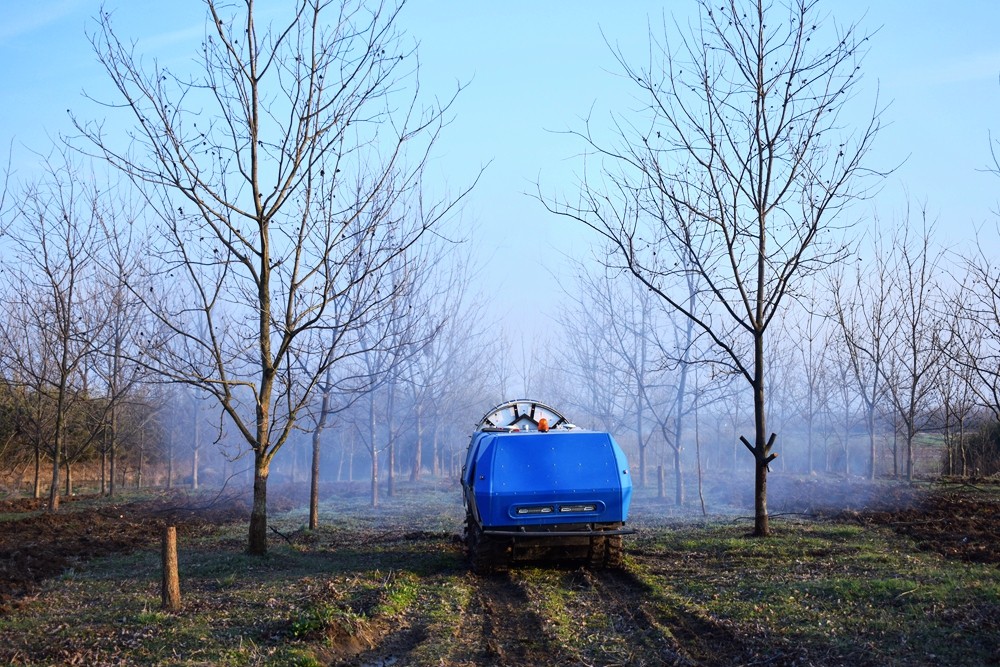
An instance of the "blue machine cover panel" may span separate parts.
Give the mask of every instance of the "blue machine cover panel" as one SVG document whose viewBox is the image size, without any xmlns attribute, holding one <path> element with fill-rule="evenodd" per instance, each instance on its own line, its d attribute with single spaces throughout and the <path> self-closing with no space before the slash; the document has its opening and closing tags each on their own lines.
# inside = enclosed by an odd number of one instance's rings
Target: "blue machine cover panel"
<svg viewBox="0 0 1000 667">
<path fill-rule="evenodd" d="M 626 521 L 631 494 L 631 481 L 625 456 L 610 434 L 603 432 L 577 431 L 549 431 L 551 432 L 503 433 L 481 432 L 476 434 L 471 443 L 463 484 L 473 491 L 473 502 L 485 527 Z"/>
</svg>

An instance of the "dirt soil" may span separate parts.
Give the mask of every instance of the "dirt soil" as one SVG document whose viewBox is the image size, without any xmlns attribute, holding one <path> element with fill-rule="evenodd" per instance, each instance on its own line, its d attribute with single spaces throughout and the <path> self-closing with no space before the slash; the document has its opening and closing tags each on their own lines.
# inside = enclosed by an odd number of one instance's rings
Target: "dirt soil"
<svg viewBox="0 0 1000 667">
<path fill-rule="evenodd" d="M 997 479 L 947 481 L 931 484 L 872 484 L 864 480 L 833 482 L 806 478 L 785 481 L 779 493 L 768 499 L 772 517 L 784 512 L 890 528 L 913 539 L 921 549 L 937 552 L 951 559 L 973 562 L 1000 564 L 1000 496 L 997 492 L 1000 483 Z"/>
<path fill-rule="evenodd" d="M 78 510 L 82 496 L 63 499 L 59 513 L 43 513 L 44 500 L 26 499 L 0 500 L 0 515 L 24 513 L 26 517 L 3 522 L 0 532 L 0 614 L 18 599 L 35 591 L 40 582 L 93 558 L 150 547 L 158 543 L 163 525 L 177 525 L 179 536 L 227 523 L 245 522 L 249 514 L 249 499 L 235 495 L 195 500 L 178 492 L 148 500 L 120 503 L 108 502 L 97 507 L 88 502 L 86 510 Z M 898 485 L 872 494 L 862 482 L 851 494 L 859 506 L 845 511 L 821 505 L 810 505 L 811 499 L 829 497 L 833 494 L 817 494 L 808 482 L 788 490 L 777 511 L 790 510 L 856 521 L 866 525 L 885 525 L 914 539 L 922 549 L 936 551 L 950 558 L 980 563 L 1000 563 L 1000 506 L 989 496 L 974 493 L 976 484 L 944 485 L 930 491 Z"/>
<path fill-rule="evenodd" d="M 59 512 L 44 513 L 45 500 L 21 499 L 0 501 L 0 515 L 25 515 L 0 522 L 0 614 L 16 608 L 18 601 L 34 594 L 41 582 L 91 559 L 107 555 L 154 547 L 160 543 L 163 526 L 176 525 L 179 535 L 188 535 L 198 530 L 214 528 L 217 524 L 247 521 L 250 506 L 246 499 L 238 496 L 204 497 L 194 501 L 186 495 L 174 493 L 147 500 L 117 503 L 110 500 L 95 503 L 96 498 L 76 496 L 61 499 Z"/>
<path fill-rule="evenodd" d="M 57 514 L 47 514 L 38 500 L 0 501 L 0 515 L 8 515 L 0 525 L 0 614 L 10 613 L 39 589 L 41 582 L 96 557 L 158 546 L 163 525 L 177 525 L 179 535 L 189 535 L 227 523 L 246 523 L 249 512 L 248 498 L 235 496 L 208 501 L 170 493 L 150 500 L 119 503 L 65 501 Z M 887 527 L 913 538 L 921 548 L 936 551 L 951 559 L 1000 564 L 1000 504 L 997 493 L 978 493 L 976 484 L 936 485 L 932 487 L 883 486 L 873 493 L 872 486 L 859 482 L 856 489 L 837 487 L 856 501 L 849 510 L 822 505 L 815 499 L 834 496 L 830 493 L 817 493 L 816 482 L 788 485 L 783 496 L 775 498 L 775 517 L 783 512 Z M 612 611 L 619 639 L 641 653 L 660 656 L 661 664 L 745 664 L 753 659 L 752 649 L 723 622 L 714 623 L 678 609 L 669 634 L 656 632 L 656 619 L 645 612 L 645 585 L 624 571 L 592 573 L 580 570 L 564 573 L 566 586 L 588 591 L 590 601 Z M 531 592 L 516 574 L 483 578 L 458 633 L 466 635 L 480 664 L 526 664 L 549 665 L 577 664 L 578 656 L 560 655 L 559 648 L 543 641 L 545 634 L 536 626 L 545 620 L 530 609 Z M 380 637 L 381 650 L 394 641 L 404 645 L 419 643 L 420 626 L 410 626 Z M 329 661 L 335 664 L 352 665 L 374 664 L 365 650 L 361 645 Z M 440 542 L 440 535 L 409 533 L 401 526 L 398 533 L 379 536 L 383 540 Z M 541 637 L 537 643 L 524 643 L 523 637 Z M 632 557 L 642 560 L 654 557 L 635 552 Z M 786 664 L 798 664 L 790 655 Z"/>
<path fill-rule="evenodd" d="M 917 497 L 911 490 L 912 504 L 862 511 L 851 511 L 840 514 L 840 518 L 849 518 L 868 525 L 884 525 L 913 539 L 921 549 L 938 552 L 951 559 L 981 563 L 1000 564 L 1000 504 L 996 500 L 996 494 L 985 495 L 976 493 L 979 487 L 974 484 L 947 485 Z"/>
</svg>

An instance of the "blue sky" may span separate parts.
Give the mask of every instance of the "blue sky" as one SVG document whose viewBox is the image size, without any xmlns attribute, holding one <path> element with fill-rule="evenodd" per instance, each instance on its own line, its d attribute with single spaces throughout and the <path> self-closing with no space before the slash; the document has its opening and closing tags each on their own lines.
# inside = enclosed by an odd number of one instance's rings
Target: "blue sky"
<svg viewBox="0 0 1000 667">
<path fill-rule="evenodd" d="M 491 164 L 465 207 L 462 222 L 472 233 L 485 266 L 482 275 L 486 293 L 496 295 L 495 313 L 517 315 L 531 303 L 551 304 L 558 299 L 555 278 L 564 265 L 560 254 L 588 254 L 588 238 L 583 230 L 548 215 L 530 195 L 539 181 L 546 191 L 566 190 L 577 163 L 572 159 L 581 146 L 557 131 L 582 128 L 582 118 L 593 106 L 595 127 L 606 127 L 607 110 L 624 111 L 631 102 L 600 32 L 640 59 L 646 52 L 647 19 L 657 24 L 664 13 L 682 20 L 694 7 L 693 0 L 611 2 L 594 0 L 410 0 L 400 26 L 420 44 L 423 89 L 429 93 L 449 94 L 458 80 L 469 84 L 454 107 L 455 117 L 436 152 L 432 172 L 444 187 L 459 188 L 480 165 Z M 902 164 L 877 197 L 853 214 L 889 218 L 902 209 L 908 196 L 915 203 L 925 202 L 951 242 L 970 241 L 978 225 L 994 230 L 1000 179 L 982 171 L 989 161 L 988 133 L 1000 136 L 1000 1 L 967 0 L 945 3 L 935 0 L 830 0 L 825 9 L 839 22 L 858 20 L 869 30 L 878 30 L 864 68 L 865 96 L 879 95 L 889 106 L 871 164 L 877 168 Z M 0 0 L 6 18 L 0 27 L 0 100 L 0 144 L 6 149 L 14 141 L 14 165 L 20 174 L 30 173 L 33 151 L 46 151 L 50 137 L 70 131 L 66 109 L 90 119 L 101 112 L 82 98 L 82 90 L 102 95 L 107 85 L 84 33 L 101 4 L 94 0 Z M 199 1 L 131 2 L 112 0 L 119 34 L 136 39 L 137 50 L 156 58 L 186 62 L 203 34 L 203 7 Z"/>
</svg>

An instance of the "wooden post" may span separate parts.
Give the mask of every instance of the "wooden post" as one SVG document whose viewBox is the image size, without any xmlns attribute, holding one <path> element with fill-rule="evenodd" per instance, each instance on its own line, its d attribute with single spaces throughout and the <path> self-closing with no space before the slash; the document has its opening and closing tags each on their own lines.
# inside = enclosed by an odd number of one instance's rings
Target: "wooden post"
<svg viewBox="0 0 1000 667">
<path fill-rule="evenodd" d="M 162 608 L 168 611 L 175 612 L 180 610 L 181 604 L 179 583 L 177 549 L 176 532 L 176 526 L 168 526 L 164 528 L 162 543 Z"/>
</svg>

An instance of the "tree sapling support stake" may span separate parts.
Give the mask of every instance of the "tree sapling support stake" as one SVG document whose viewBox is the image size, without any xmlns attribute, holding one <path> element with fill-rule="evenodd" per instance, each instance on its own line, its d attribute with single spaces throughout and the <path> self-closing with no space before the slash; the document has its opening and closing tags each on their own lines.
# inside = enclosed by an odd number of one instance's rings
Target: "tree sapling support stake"
<svg viewBox="0 0 1000 667">
<path fill-rule="evenodd" d="M 177 549 L 176 526 L 166 526 L 163 533 L 162 544 L 162 608 L 168 611 L 175 612 L 180 610 L 181 604 L 179 583 Z"/>
</svg>

